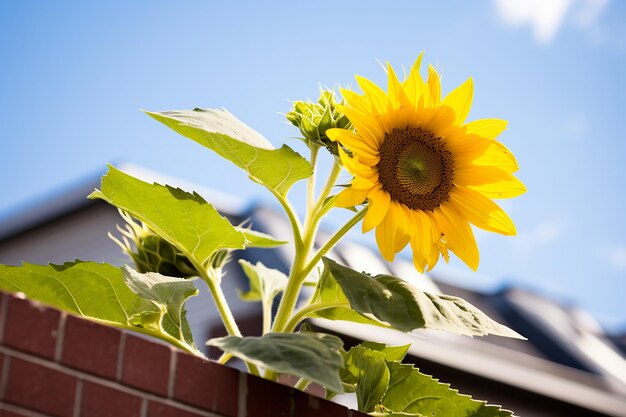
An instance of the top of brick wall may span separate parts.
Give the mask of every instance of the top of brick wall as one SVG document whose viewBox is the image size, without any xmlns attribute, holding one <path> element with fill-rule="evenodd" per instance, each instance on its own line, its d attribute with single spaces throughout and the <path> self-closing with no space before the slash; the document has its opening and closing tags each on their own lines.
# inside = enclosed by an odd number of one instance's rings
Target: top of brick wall
<svg viewBox="0 0 626 417">
<path fill-rule="evenodd" d="M 110 327 L 82 319 L 16 296 L 0 293 L 0 416 L 19 417 L 95 417 L 104 416 L 127 417 L 266 417 L 296 416 L 301 417 L 355 417 L 366 415 L 278 383 L 271 382 L 210 361 L 195 357 L 165 345 Z"/>
</svg>

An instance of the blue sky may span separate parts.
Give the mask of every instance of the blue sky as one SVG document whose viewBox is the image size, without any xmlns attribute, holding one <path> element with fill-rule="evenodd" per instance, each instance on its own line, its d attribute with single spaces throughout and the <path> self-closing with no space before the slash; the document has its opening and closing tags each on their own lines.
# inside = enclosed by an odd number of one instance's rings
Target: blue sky
<svg viewBox="0 0 626 417">
<path fill-rule="evenodd" d="M 521 168 L 518 175 L 530 189 L 526 195 L 503 204 L 517 224 L 519 236 L 513 238 L 477 232 L 481 253 L 479 274 L 449 272 L 469 285 L 490 286 L 511 282 L 551 294 L 589 310 L 609 325 L 626 324 L 626 215 L 625 113 L 626 103 L 626 3 L 613 0 L 498 0 L 492 1 L 396 2 L 385 6 L 372 2 L 183 2 L 138 1 L 78 2 L 0 1 L 0 172 L 0 217 L 5 217 L 43 196 L 104 170 L 106 162 L 125 161 L 251 199 L 272 203 L 271 195 L 247 181 L 241 172 L 201 147 L 174 134 L 138 111 L 223 106 L 278 145 L 285 141 L 304 153 L 298 142 L 289 138 L 297 134 L 279 113 L 289 111 L 291 100 L 317 96 L 318 85 L 354 85 L 353 74 L 360 74 L 382 83 L 385 75 L 377 60 L 408 67 L 423 49 L 426 60 L 442 70 L 445 93 L 472 75 L 475 83 L 475 101 L 469 118 L 496 117 L 510 120 L 509 129 L 499 138 L 517 155 Z M 338 225 L 341 217 L 328 219 L 329 226 Z"/>
</svg>

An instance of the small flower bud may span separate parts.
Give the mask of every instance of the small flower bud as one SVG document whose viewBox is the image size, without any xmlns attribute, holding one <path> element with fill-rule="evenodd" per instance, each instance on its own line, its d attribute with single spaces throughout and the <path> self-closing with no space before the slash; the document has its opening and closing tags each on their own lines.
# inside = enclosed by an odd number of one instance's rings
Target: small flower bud
<svg viewBox="0 0 626 417">
<path fill-rule="evenodd" d="M 120 211 L 120 213 L 126 222 L 125 228 L 117 227 L 122 235 L 121 240 L 109 234 L 110 238 L 116 242 L 122 249 L 126 253 L 132 258 L 138 271 L 142 273 L 151 272 L 156 272 L 168 276 L 186 278 L 200 276 L 196 269 L 188 258 L 174 246 L 156 234 L 145 225 L 136 221 L 127 213 Z"/>
<path fill-rule="evenodd" d="M 286 114 L 286 118 L 295 126 L 299 128 L 304 140 L 309 146 L 312 144 L 326 147 L 333 155 L 338 155 L 337 143 L 330 140 L 326 135 L 326 131 L 331 128 L 342 128 L 347 129 L 351 126 L 349 120 L 337 108 L 337 104 L 333 91 L 329 90 L 322 90 L 319 98 L 316 102 L 306 101 L 308 102 L 300 101 L 295 102 L 292 111 Z"/>
</svg>

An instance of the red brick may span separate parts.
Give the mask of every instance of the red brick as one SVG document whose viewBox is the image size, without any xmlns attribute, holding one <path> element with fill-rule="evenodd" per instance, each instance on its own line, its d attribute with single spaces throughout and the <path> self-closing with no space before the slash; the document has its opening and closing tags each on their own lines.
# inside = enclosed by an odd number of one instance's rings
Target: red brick
<svg viewBox="0 0 626 417">
<path fill-rule="evenodd" d="M 322 416 L 327 417 L 348 417 L 350 410 L 343 406 L 324 399 L 312 396 L 303 392 L 297 391 L 295 394 L 295 415 L 299 417 L 318 417 Z"/>
<path fill-rule="evenodd" d="M 125 384 L 163 396 L 167 396 L 170 364 L 172 349 L 168 346 L 162 345 L 151 341 L 127 334 L 126 337 L 123 362 L 124 362 L 122 381 Z"/>
<path fill-rule="evenodd" d="M 26 361 L 12 357 L 9 366 L 9 375 L 4 402 L 22 406 L 55 416 L 64 417 L 69 417 L 73 415 L 75 393 L 77 381 L 73 376 Z"/>
<path fill-rule="evenodd" d="M 96 417 L 139 417 L 141 412 L 141 405 L 142 399 L 136 396 L 119 390 L 94 383 L 88 381 L 84 381 L 82 391 L 81 416 Z"/>
<path fill-rule="evenodd" d="M 7 315 L 5 323 L 5 330 L 3 340 L 3 344 L 21 351 L 30 353 L 48 358 L 53 358 L 55 350 L 60 314 L 58 310 L 51 309 L 37 303 L 11 296 L 7 300 Z"/>
<path fill-rule="evenodd" d="M 237 417 L 238 402 L 239 372 L 234 369 L 177 351 L 177 361 L 174 390 L 174 398 L 179 401 L 226 416 Z"/>
<path fill-rule="evenodd" d="M 148 410 L 148 417 L 202 417 L 201 415 L 196 413 L 184 410 L 180 408 L 176 407 L 157 402 L 150 402 Z"/>
<path fill-rule="evenodd" d="M 295 407 L 294 400 L 295 390 L 284 385 L 257 377 L 250 375 L 246 375 L 247 379 L 247 394 L 246 403 L 248 416 L 261 417 L 286 417 L 294 415 L 293 410 Z"/>
<path fill-rule="evenodd" d="M 28 417 L 24 414 L 18 413 L 2 409 L 0 409 L 0 417 Z"/>
<path fill-rule="evenodd" d="M 86 371 L 92 374 L 115 380 L 116 374 L 119 345 L 121 334 L 119 330 L 92 322 L 71 315 L 66 318 L 63 346 L 61 361 L 64 365 Z"/>
<path fill-rule="evenodd" d="M 9 295 L 3 292 L 0 292 L 0 323 L 4 322 L 4 317 L 5 313 L 4 304 L 8 302 Z M 2 339 L 2 335 L 0 333 L 0 339 Z"/>
</svg>

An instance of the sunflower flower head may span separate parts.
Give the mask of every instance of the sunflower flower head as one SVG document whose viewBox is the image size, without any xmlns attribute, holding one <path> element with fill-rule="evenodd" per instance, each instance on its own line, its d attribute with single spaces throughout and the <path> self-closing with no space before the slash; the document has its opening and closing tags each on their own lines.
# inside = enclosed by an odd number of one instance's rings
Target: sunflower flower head
<svg viewBox="0 0 626 417">
<path fill-rule="evenodd" d="M 336 99 L 334 93 L 330 90 L 322 89 L 320 96 L 317 102 L 305 101 L 296 101 L 292 110 L 286 114 L 286 118 L 295 126 L 299 128 L 307 145 L 313 144 L 317 146 L 324 146 L 334 155 L 338 156 L 338 147 L 337 143 L 329 139 L 325 132 L 332 128 L 350 128 L 351 126 L 347 117 L 338 110 Z"/>
<path fill-rule="evenodd" d="M 391 66 L 387 65 L 388 84 L 386 92 L 367 78 L 355 77 L 364 94 L 341 89 L 346 104 L 336 106 L 350 121 L 355 129 L 330 128 L 326 133 L 330 139 L 339 143 L 338 152 L 344 167 L 354 176 L 351 185 L 339 194 L 336 205 L 349 208 L 367 200 L 368 209 L 362 224 L 364 234 L 375 228 L 377 244 L 385 260 L 393 261 L 395 255 L 410 243 L 416 268 L 421 272 L 432 269 L 441 256 L 448 262 L 450 250 L 475 271 L 478 267 L 479 253 L 470 223 L 485 230 L 507 235 L 515 235 L 515 226 L 509 217 L 492 199 L 516 197 L 527 190 L 513 174 L 519 168 L 516 159 L 506 147 L 495 139 L 506 127 L 507 122 L 499 119 L 485 119 L 466 122 L 473 96 L 473 83 L 471 78 L 442 98 L 439 74 L 431 65 L 425 81 L 420 74 L 421 54 L 404 80 L 400 81 Z"/>
</svg>

